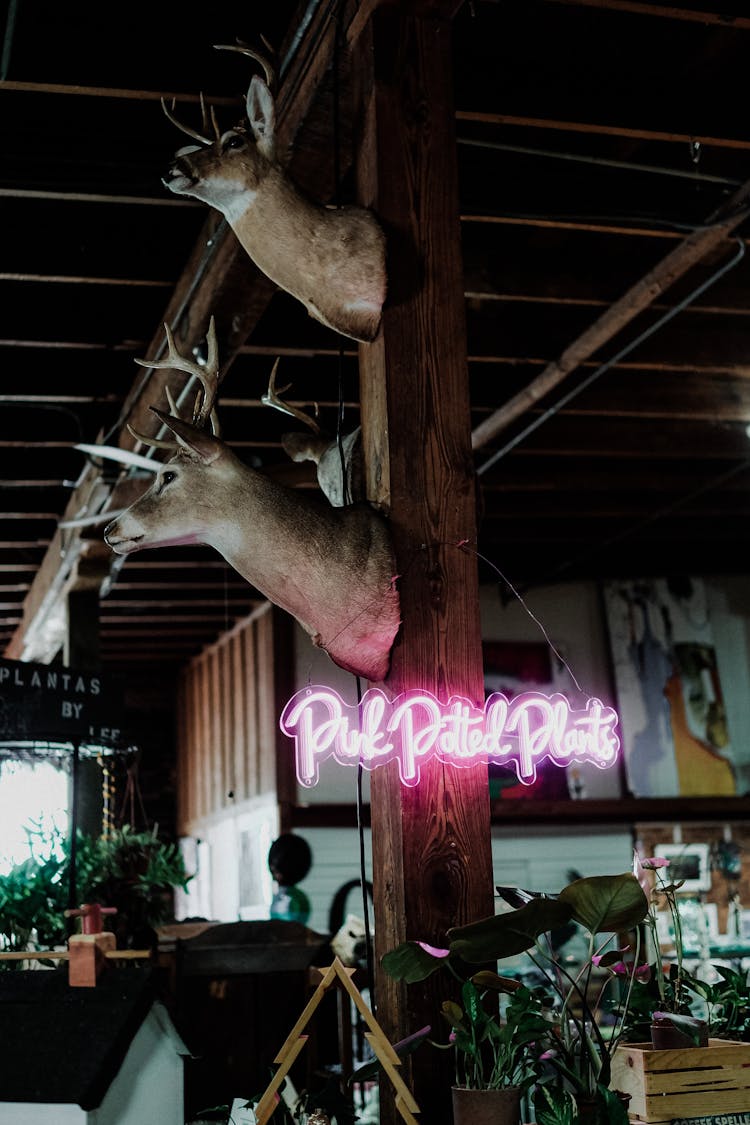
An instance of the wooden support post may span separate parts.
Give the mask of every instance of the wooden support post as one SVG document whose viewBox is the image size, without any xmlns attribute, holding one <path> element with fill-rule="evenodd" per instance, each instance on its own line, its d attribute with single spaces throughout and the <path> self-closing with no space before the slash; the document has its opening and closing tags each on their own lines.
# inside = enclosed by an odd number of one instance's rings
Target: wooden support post
<svg viewBox="0 0 750 1125">
<path fill-rule="evenodd" d="M 67 594 L 67 622 L 63 656 L 64 665 L 76 669 L 94 671 L 99 668 L 99 593 L 97 588 L 71 589 Z M 98 762 L 90 758 L 79 759 L 71 776 L 71 783 L 70 808 L 76 810 L 75 822 L 78 830 L 95 837 L 99 836 L 102 830 L 102 772 Z M 76 901 L 68 904 L 72 906 L 79 905 Z"/>
<path fill-rule="evenodd" d="M 459 545 L 475 543 L 475 498 L 472 462 L 452 89 L 450 15 L 405 4 L 378 7 L 358 39 L 354 70 L 361 83 L 359 99 L 362 115 L 358 175 L 361 202 L 375 209 L 387 233 L 389 294 L 379 339 L 360 348 L 361 405 L 370 498 L 389 513 L 396 550 L 403 622 L 385 689 L 392 695 L 417 686 L 445 699 L 457 693 L 480 702 L 484 699 L 476 559 Z M 408 937 L 441 944 L 449 927 L 493 913 L 487 768 L 459 770 L 434 762 L 424 771 L 418 788 L 401 787 L 395 762 L 373 772 L 371 789 L 376 957 Z M 404 989 L 379 972 L 376 978 L 377 1016 L 392 1042 L 430 1023 L 438 1037 L 445 1029 L 438 1008 L 448 982 L 434 980 Z M 445 1121 L 453 1068 L 442 1054 L 426 1048 L 412 1056 L 412 1088 L 426 1122 Z M 395 1109 L 382 1091 L 381 1121 L 396 1121 Z"/>
</svg>

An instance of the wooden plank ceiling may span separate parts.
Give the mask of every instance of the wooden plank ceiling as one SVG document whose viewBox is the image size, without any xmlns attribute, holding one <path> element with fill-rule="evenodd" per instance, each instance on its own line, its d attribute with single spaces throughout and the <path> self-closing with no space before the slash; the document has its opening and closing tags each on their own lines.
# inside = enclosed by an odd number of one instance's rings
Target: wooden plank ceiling
<svg viewBox="0 0 750 1125">
<path fill-rule="evenodd" d="M 741 3 L 664 5 L 608 0 L 473 0 L 455 18 L 455 85 L 471 392 L 482 506 L 479 550 L 516 584 L 620 575 L 746 573 L 750 499 L 750 257 L 740 260 L 748 233 L 741 188 L 750 177 L 750 130 L 745 83 L 750 24 Z M 88 461 L 72 447 L 79 441 L 133 444 L 121 431 L 126 416 L 144 428 L 149 402 L 163 403 L 164 373 L 143 374 L 133 358 L 158 355 L 165 318 L 187 344 L 198 344 L 213 310 L 228 368 L 219 402 L 224 434 L 243 457 L 304 487 L 314 487 L 307 468 L 288 469 L 278 438 L 290 425 L 260 403 L 273 357 L 280 353 L 293 402 L 319 401 L 324 422 L 333 428 L 341 392 L 349 428 L 358 422 L 357 348 L 308 318 L 301 307 L 260 277 L 207 208 L 169 194 L 159 179 L 180 139 L 159 110 L 159 95 L 177 93 L 188 118 L 202 88 L 227 124 L 236 118 L 249 73 L 246 59 L 214 53 L 212 43 L 269 36 L 285 67 L 279 99 L 280 128 L 297 180 L 319 198 L 335 198 L 334 107 L 339 103 L 338 151 L 343 197 L 352 199 L 350 79 L 346 38 L 357 4 L 341 5 L 341 50 L 334 50 L 336 7 L 330 0 L 275 0 L 256 27 L 251 7 L 218 0 L 205 9 L 137 1 L 117 10 L 87 0 L 67 9 L 46 0 L 18 0 L 9 6 L 0 83 L 2 250 L 0 257 L 0 645 L 11 655 L 42 656 L 41 619 L 69 582 L 100 579 L 110 562 L 97 527 L 85 533 L 57 527 L 60 519 L 120 504 L 134 486 L 115 467 Z M 113 573 L 101 605 L 102 657 L 110 666 L 184 661 L 250 609 L 258 596 L 211 551 L 182 548 L 139 554 Z M 691 236 L 700 238 L 718 215 L 728 226 L 683 276 L 658 284 L 659 263 Z M 616 302 L 654 268 L 658 276 L 636 316 Z M 554 390 L 508 407 L 544 371 L 566 376 Z M 728 269 L 684 308 L 679 305 L 724 267 Z M 603 330 L 591 349 L 584 333 L 603 318 Z"/>
</svg>

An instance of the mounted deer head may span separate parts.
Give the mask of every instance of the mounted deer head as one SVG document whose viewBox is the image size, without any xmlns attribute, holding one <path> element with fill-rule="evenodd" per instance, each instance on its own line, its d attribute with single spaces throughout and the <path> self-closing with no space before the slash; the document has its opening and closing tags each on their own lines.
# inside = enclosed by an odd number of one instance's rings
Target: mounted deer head
<svg viewBox="0 0 750 1125">
<path fill-rule="evenodd" d="M 278 390 L 275 383 L 279 360 L 277 359 L 272 369 L 267 392 L 260 398 L 264 405 L 270 406 L 296 418 L 312 430 L 312 435 L 296 432 L 281 434 L 282 447 L 294 462 L 313 461 L 316 465 L 319 486 L 331 504 L 337 508 L 366 500 L 365 483 L 360 426 L 340 440 L 322 433 L 317 420 L 303 411 L 285 402 L 281 397 L 289 387 Z"/>
<path fill-rule="evenodd" d="M 191 422 L 181 418 L 170 395 L 170 413 L 151 408 L 175 438 L 169 442 L 130 432 L 145 444 L 174 450 L 174 456 L 162 467 L 148 491 L 104 530 L 105 541 L 120 556 L 148 548 L 200 542 L 214 547 L 249 582 L 274 603 L 288 611 L 341 668 L 375 681 L 386 678 L 390 651 L 399 626 L 399 599 L 394 583 L 395 565 L 386 524 L 365 504 L 333 509 L 326 501 L 279 484 L 241 462 L 209 427 L 220 376 L 213 319 L 208 338 L 208 357 L 205 367 L 180 355 L 168 330 L 169 356 L 164 361 L 143 363 L 148 367 L 175 368 L 195 376 L 201 384 Z"/>
<path fill-rule="evenodd" d="M 208 137 L 208 118 L 204 109 L 204 129 L 202 133 L 181 124 L 162 102 L 169 119 L 198 143 L 178 150 L 164 183 L 173 192 L 202 200 L 222 213 L 256 266 L 281 288 L 298 298 L 315 318 L 347 337 L 370 342 L 377 335 L 386 288 L 384 235 L 371 212 L 357 207 L 330 209 L 313 202 L 302 195 L 282 169 L 276 153 L 275 136 L 274 71 L 266 58 L 243 44 L 235 46 L 218 45 L 216 49 L 238 51 L 260 62 L 267 78 L 252 77 L 246 99 L 247 119 L 235 128 L 221 134 L 213 111 L 210 118 L 214 136 Z"/>
</svg>

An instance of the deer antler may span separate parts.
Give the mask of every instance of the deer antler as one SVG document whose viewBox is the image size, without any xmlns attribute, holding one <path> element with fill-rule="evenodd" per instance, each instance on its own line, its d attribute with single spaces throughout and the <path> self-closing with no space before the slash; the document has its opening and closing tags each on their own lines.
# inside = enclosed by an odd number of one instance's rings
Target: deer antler
<svg viewBox="0 0 750 1125">
<path fill-rule="evenodd" d="M 212 315 L 207 336 L 208 351 L 205 366 L 182 355 L 177 350 L 171 330 L 165 323 L 168 352 L 167 359 L 158 361 L 135 359 L 139 365 L 153 369 L 171 368 L 182 371 L 198 379 L 203 387 L 197 396 L 193 410 L 192 425 L 202 429 L 210 419 L 212 435 L 220 437 L 220 427 L 214 405 L 219 383 L 219 370 L 218 349 L 214 317 Z M 162 449 L 180 449 L 180 444 L 172 440 L 158 439 L 140 433 L 127 424 L 127 429 L 134 438 L 145 445 Z M 165 389 L 171 415 L 179 419 L 181 414 L 170 389 L 167 385 Z"/>
<path fill-rule="evenodd" d="M 207 337 L 208 352 L 205 365 L 182 355 L 176 348 L 173 335 L 169 326 L 164 324 L 168 348 L 168 355 L 166 359 L 157 361 L 135 359 L 139 365 L 153 369 L 165 369 L 169 368 L 181 371 L 198 379 L 203 389 L 197 396 L 193 412 L 192 424 L 199 428 L 204 428 L 209 418 L 214 436 L 220 436 L 220 429 L 214 405 L 218 389 L 220 376 L 215 321 L 212 315 L 210 322 Z M 174 406 L 174 400 L 170 400 L 170 407 L 179 418 Z"/>
<path fill-rule="evenodd" d="M 213 130 L 215 140 L 220 140 L 221 134 L 214 105 L 207 106 L 202 90 L 199 95 L 200 101 L 202 121 L 202 126 L 205 134 L 209 132 L 209 125 Z"/>
<path fill-rule="evenodd" d="M 184 124 L 168 109 L 165 99 L 161 97 L 161 103 L 162 109 L 166 117 L 174 126 L 184 133 L 204 146 L 210 146 L 212 143 L 211 139 L 195 130 L 191 127 Z M 204 129 L 207 125 L 202 95 L 201 96 L 202 113 L 204 126 Z M 172 110 L 174 110 L 176 104 L 176 100 L 172 98 Z M 215 122 L 215 118 L 212 106 L 212 116 Z"/>
<path fill-rule="evenodd" d="M 260 64 L 264 72 L 266 83 L 271 92 L 275 92 L 276 78 L 276 72 L 269 58 L 249 46 L 242 41 L 238 40 L 236 45 L 214 44 L 215 49 L 233 51 L 250 57 Z M 273 55 L 273 50 L 265 37 L 261 36 L 263 43 L 270 55 Z"/>
<path fill-rule="evenodd" d="M 320 435 L 321 431 L 319 426 L 315 419 L 305 412 L 286 403 L 279 397 L 291 388 L 291 383 L 278 391 L 275 384 L 277 370 L 280 361 L 278 357 L 275 362 L 271 373 L 267 392 L 261 396 L 262 404 L 272 407 L 296 418 L 312 429 L 316 435 Z M 318 406 L 316 402 L 314 405 L 316 416 L 318 412 Z"/>
</svg>

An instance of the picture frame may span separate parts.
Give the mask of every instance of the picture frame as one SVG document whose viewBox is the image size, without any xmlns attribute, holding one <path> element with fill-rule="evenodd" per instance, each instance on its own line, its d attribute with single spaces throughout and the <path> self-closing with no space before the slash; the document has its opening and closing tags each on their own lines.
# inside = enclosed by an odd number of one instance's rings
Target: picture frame
<svg viewBox="0 0 750 1125">
<path fill-rule="evenodd" d="M 680 893 L 708 891 L 711 887 L 710 846 L 705 843 L 690 843 L 686 844 L 662 844 L 655 849 L 655 856 L 669 860 L 668 875 L 673 882 L 681 881 Z"/>
<path fill-rule="evenodd" d="M 740 935 L 743 941 L 750 942 L 750 910 L 742 910 L 740 914 L 740 925 L 741 933 Z"/>
</svg>

